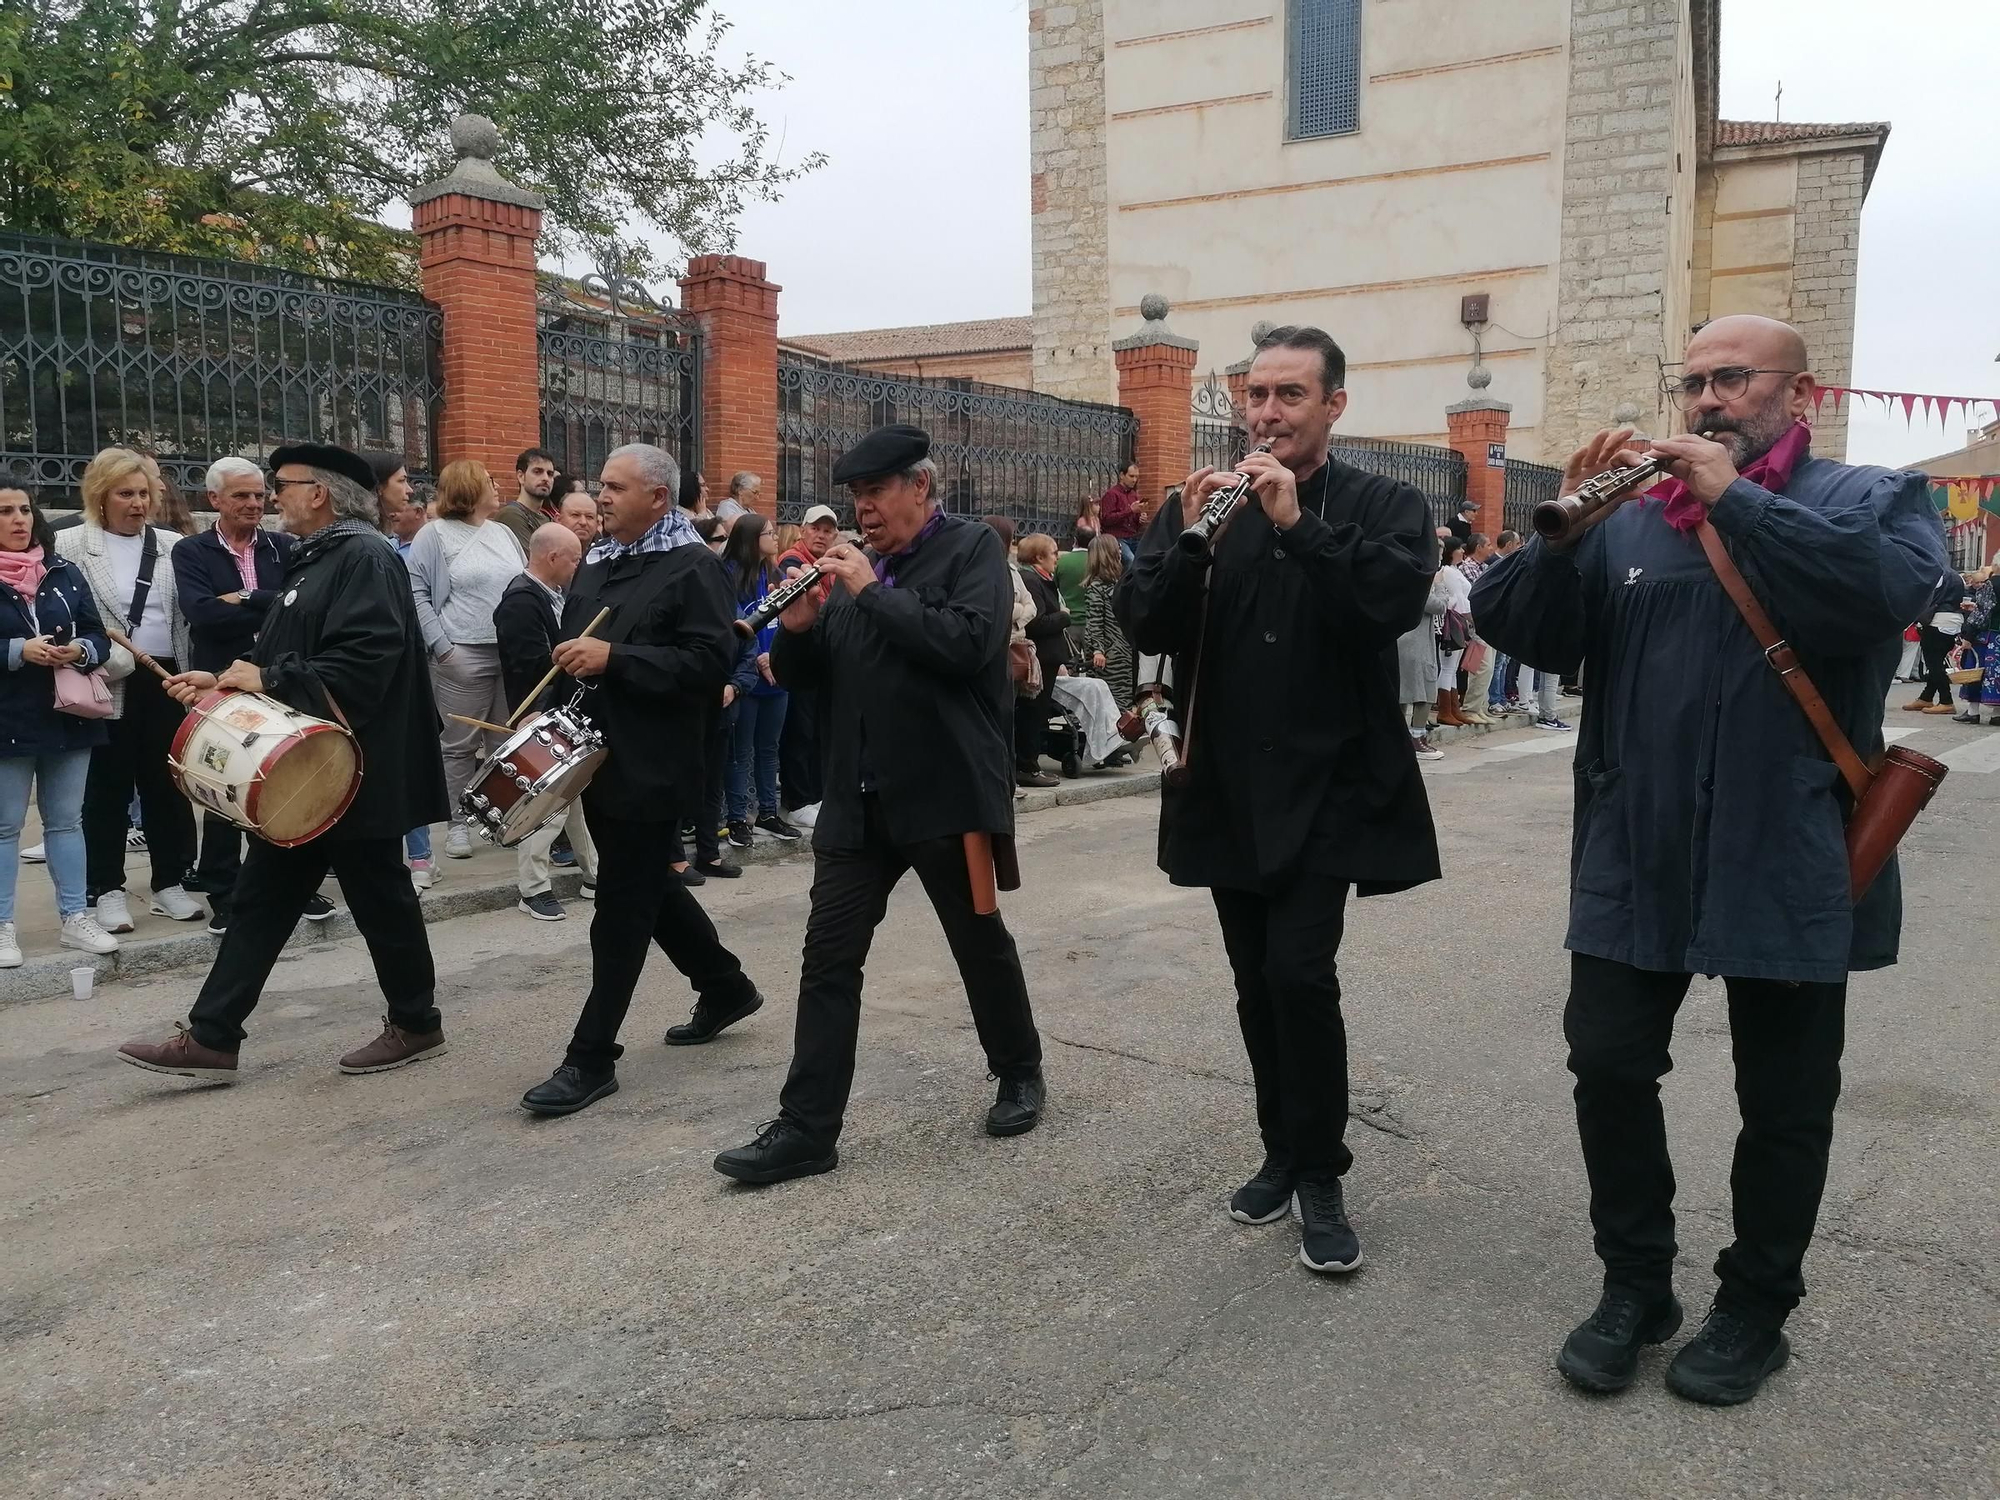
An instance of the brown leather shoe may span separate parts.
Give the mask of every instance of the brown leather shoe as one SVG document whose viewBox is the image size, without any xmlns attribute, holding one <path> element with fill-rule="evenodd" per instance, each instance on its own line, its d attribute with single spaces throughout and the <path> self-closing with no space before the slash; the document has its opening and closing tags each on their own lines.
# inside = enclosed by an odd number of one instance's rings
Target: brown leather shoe
<svg viewBox="0 0 2000 1500">
<path fill-rule="evenodd" d="M 223 1052 L 201 1045 L 184 1023 L 176 1022 L 176 1035 L 161 1043 L 134 1041 L 123 1044 L 116 1052 L 121 1061 L 152 1071 L 227 1084 L 238 1078 L 238 1055 L 234 1052 Z"/>
<path fill-rule="evenodd" d="M 338 1062 L 342 1073 L 354 1075 L 390 1070 L 445 1051 L 445 1039 L 441 1030 L 425 1034 L 411 1033 L 397 1026 L 385 1016 L 383 1031 L 375 1040 L 343 1056 Z"/>
<path fill-rule="evenodd" d="M 1928 714 L 1941 714 L 1954 712 L 1952 706 L 1948 701 L 1921 706 L 1921 712 Z"/>
</svg>

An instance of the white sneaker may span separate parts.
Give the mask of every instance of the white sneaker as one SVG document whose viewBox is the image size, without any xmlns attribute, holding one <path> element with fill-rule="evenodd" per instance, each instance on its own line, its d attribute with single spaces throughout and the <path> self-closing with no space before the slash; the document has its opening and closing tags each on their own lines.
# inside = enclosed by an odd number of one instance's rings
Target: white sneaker
<svg viewBox="0 0 2000 1500">
<path fill-rule="evenodd" d="M 454 821 L 447 834 L 444 845 L 444 853 L 448 858 L 462 859 L 471 857 L 473 852 L 472 832 L 469 824 Z"/>
<path fill-rule="evenodd" d="M 410 861 L 410 873 L 413 886 L 420 891 L 435 886 L 438 876 L 430 860 L 420 860 Z"/>
<path fill-rule="evenodd" d="M 150 913 L 183 922 L 204 918 L 207 914 L 204 908 L 179 884 L 154 892 L 150 904 Z"/>
<path fill-rule="evenodd" d="M 16 924 L 12 921 L 0 922 L 0 969 L 21 967 L 23 961 L 22 952 L 18 944 Z"/>
<path fill-rule="evenodd" d="M 815 829 L 820 804 L 816 803 L 793 810 L 788 816 L 790 822 L 797 828 L 808 830 Z"/>
<path fill-rule="evenodd" d="M 28 864 L 41 864 L 46 862 L 45 846 L 41 843 L 20 850 L 19 857 L 22 862 Z"/>
<path fill-rule="evenodd" d="M 142 828 L 129 828 L 126 835 L 126 843 L 128 850 L 140 852 L 147 852 L 147 847 L 146 837 Z"/>
<path fill-rule="evenodd" d="M 128 933 L 134 931 L 126 896 L 123 890 L 104 892 L 96 901 L 94 909 L 94 924 L 107 934 Z"/>
<path fill-rule="evenodd" d="M 90 953 L 103 955 L 118 951 L 120 945 L 117 939 L 109 934 L 88 910 L 64 919 L 60 939 L 62 945 Z"/>
</svg>

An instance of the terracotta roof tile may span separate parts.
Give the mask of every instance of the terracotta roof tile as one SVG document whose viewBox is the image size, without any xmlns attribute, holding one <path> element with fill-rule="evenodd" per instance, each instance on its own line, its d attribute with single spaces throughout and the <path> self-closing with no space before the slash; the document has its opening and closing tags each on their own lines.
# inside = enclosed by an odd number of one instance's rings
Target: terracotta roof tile
<svg viewBox="0 0 2000 1500">
<path fill-rule="evenodd" d="M 1032 317 L 1022 316 L 799 336 L 784 335 L 782 342 L 839 362 L 939 356 L 1029 348 L 1033 343 Z"/>
<path fill-rule="evenodd" d="M 1889 122 L 1827 123 L 1718 120 L 1714 139 L 1717 146 L 1741 146 L 1767 144 L 1784 144 L 1859 135 L 1886 135 L 1891 129 Z"/>
</svg>

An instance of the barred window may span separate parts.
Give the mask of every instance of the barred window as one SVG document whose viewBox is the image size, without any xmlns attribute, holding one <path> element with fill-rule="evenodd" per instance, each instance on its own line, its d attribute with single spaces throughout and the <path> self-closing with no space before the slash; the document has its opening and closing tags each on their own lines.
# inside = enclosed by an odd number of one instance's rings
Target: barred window
<svg viewBox="0 0 2000 1500">
<path fill-rule="evenodd" d="M 1295 139 L 1351 133 L 1358 128 L 1361 0 L 1289 0 L 1289 135 Z"/>
</svg>

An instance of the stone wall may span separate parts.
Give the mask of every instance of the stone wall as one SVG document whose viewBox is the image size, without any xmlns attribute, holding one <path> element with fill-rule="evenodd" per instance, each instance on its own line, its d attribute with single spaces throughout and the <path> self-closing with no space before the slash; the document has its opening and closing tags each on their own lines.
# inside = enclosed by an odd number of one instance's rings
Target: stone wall
<svg viewBox="0 0 2000 1500">
<path fill-rule="evenodd" d="M 1791 319 L 1804 338 L 1816 372 L 1824 384 L 1851 384 L 1860 213 L 1863 199 L 1864 158 L 1859 151 L 1806 156 L 1799 160 L 1794 219 Z M 1844 458 L 1847 440 L 1847 413 L 1845 403 L 1836 410 L 1829 403 L 1815 423 L 1814 450 L 1820 457 Z"/>
<path fill-rule="evenodd" d="M 1074 400 L 1111 401 L 1115 387 L 1111 347 L 1104 83 L 1103 0 L 1072 0 L 1029 10 L 1032 252 L 1033 377 L 1035 389 Z"/>
<path fill-rule="evenodd" d="M 1659 379 L 1669 278 L 1688 274 L 1672 264 L 1675 242 L 1690 243 L 1669 216 L 1676 178 L 1684 176 L 1695 152 L 1691 112 L 1675 107 L 1684 93 L 1686 0 L 1575 0 L 1572 8 L 1557 307 L 1563 322 L 1551 341 L 1540 447 L 1545 457 L 1566 454 L 1587 434 L 1621 417 L 1664 431 Z"/>
</svg>

